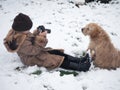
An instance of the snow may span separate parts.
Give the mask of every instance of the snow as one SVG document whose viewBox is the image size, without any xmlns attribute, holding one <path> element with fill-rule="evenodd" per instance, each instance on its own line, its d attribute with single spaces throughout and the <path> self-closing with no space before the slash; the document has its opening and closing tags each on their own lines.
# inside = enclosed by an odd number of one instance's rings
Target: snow
<svg viewBox="0 0 120 90">
<path fill-rule="evenodd" d="M 31 30 L 31 33 L 38 25 L 43 25 L 47 28 L 51 29 L 52 33 L 48 35 L 49 42 L 47 46 L 49 47 L 56 48 L 61 48 L 65 49 L 65 53 L 75 56 L 79 56 L 83 53 L 82 52 L 86 50 L 89 42 L 89 38 L 84 36 L 81 32 L 81 28 L 87 24 L 91 22 L 93 22 L 97 23 L 103 27 L 109 35 L 112 41 L 116 48 L 120 49 L 120 30 L 119 32 L 120 24 L 120 0 L 114 0 L 109 4 L 102 4 L 94 2 L 84 5 L 80 5 L 79 8 L 74 5 L 76 4 L 70 3 L 71 0 L 7 0 L 0 0 L 0 21 L 1 19 L 0 26 L 1 30 L 0 31 L 0 51 L 1 49 L 0 56 L 0 90 L 120 90 L 120 68 L 119 68 L 115 70 L 108 70 L 104 69 L 96 68 L 92 65 L 89 71 L 87 72 L 78 72 L 79 74 L 78 76 L 68 75 L 60 76 L 60 71 L 59 73 L 60 68 L 50 71 L 47 70 L 43 67 L 31 66 L 33 67 L 22 67 L 24 66 L 20 61 L 19 57 L 14 53 L 8 53 L 3 44 L 3 40 L 7 33 L 11 27 L 14 18 L 17 14 L 21 12 L 29 15 L 31 18 L 34 24 Z M 39 75 L 36 75 L 32 74 L 32 73 L 37 70 L 41 70 L 43 72 Z M 75 0 L 71 1 L 79 2 L 80 0 Z M 21 67 L 20 70 L 16 68 Z"/>
</svg>

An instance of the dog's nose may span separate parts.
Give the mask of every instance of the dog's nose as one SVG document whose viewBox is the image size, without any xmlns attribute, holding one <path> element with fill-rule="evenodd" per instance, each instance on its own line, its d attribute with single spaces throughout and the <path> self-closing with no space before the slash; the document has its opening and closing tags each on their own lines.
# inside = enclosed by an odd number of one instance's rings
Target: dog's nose
<svg viewBox="0 0 120 90">
<path fill-rule="evenodd" d="M 83 33 L 84 28 L 82 28 L 81 30 Z"/>
</svg>

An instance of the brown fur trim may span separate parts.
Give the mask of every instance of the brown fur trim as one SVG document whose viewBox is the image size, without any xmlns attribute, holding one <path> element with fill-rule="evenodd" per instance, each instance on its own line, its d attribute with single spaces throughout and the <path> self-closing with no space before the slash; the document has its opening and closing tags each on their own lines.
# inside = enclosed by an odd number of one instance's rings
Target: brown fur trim
<svg viewBox="0 0 120 90">
<path fill-rule="evenodd" d="M 6 48 L 8 51 L 9 52 L 13 52 L 11 53 L 17 52 L 24 41 L 26 37 L 26 35 L 22 33 L 17 33 L 13 30 L 11 29 L 8 33 L 4 40 L 4 44 Z M 17 49 L 14 50 L 10 49 L 9 45 L 10 41 L 11 43 L 14 38 L 16 41 L 17 46 L 18 45 Z"/>
<path fill-rule="evenodd" d="M 61 66 L 65 58 L 66 57 L 63 57 L 59 65 L 57 66 L 60 67 Z"/>
<path fill-rule="evenodd" d="M 10 41 L 12 40 L 13 36 L 15 33 L 15 31 L 11 29 L 8 33 L 4 40 L 5 41 L 11 42 Z"/>
<path fill-rule="evenodd" d="M 33 35 L 35 36 L 39 34 L 39 31 L 37 29 L 33 31 Z"/>
<path fill-rule="evenodd" d="M 17 34 L 14 36 L 16 39 L 18 47 L 15 51 L 17 52 L 18 51 L 20 47 L 23 43 L 26 37 L 26 35 L 24 34 Z"/>
</svg>

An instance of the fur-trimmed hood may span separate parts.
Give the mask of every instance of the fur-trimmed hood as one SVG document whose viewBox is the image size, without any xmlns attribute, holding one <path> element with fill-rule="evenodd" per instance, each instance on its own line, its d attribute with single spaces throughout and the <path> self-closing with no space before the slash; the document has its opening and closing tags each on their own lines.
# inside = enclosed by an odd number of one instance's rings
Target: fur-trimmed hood
<svg viewBox="0 0 120 90">
<path fill-rule="evenodd" d="M 24 41 L 26 37 L 26 34 L 21 33 L 17 33 L 17 32 L 11 29 L 8 33 L 4 40 L 4 44 L 6 48 L 9 52 L 17 52 L 21 45 Z"/>
</svg>

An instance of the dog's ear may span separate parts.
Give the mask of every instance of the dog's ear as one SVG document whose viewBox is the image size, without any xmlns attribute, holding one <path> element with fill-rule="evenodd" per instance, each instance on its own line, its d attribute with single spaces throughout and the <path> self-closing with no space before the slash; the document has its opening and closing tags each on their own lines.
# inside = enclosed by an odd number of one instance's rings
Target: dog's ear
<svg viewBox="0 0 120 90">
<path fill-rule="evenodd" d="M 97 28 L 96 28 L 90 32 L 92 33 L 90 34 L 91 38 L 95 38 L 95 37 L 99 36 L 100 30 Z"/>
</svg>

